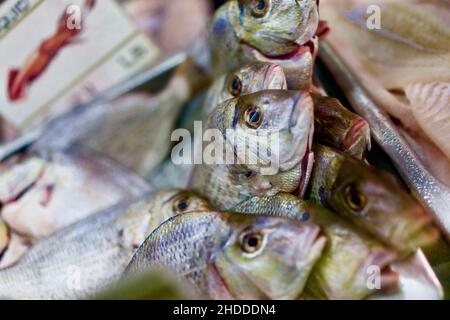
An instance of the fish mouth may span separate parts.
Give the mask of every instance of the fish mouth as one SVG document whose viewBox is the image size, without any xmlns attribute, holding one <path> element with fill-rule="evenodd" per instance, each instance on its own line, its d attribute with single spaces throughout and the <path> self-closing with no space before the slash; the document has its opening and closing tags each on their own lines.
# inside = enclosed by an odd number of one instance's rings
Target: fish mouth
<svg viewBox="0 0 450 320">
<path fill-rule="evenodd" d="M 439 237 L 439 233 L 438 229 L 433 226 L 433 220 L 429 214 L 422 208 L 418 208 L 418 213 L 413 225 L 407 228 L 411 231 L 406 234 L 406 240 L 417 248 L 421 247 L 425 247 L 434 243 Z"/>
<path fill-rule="evenodd" d="M 327 238 L 322 232 L 320 227 L 317 226 L 313 228 L 312 229 L 306 237 L 304 248 L 307 248 L 307 254 L 310 258 L 312 260 L 319 258 L 325 246 L 327 239 Z M 300 250 L 304 250 L 302 249 L 297 249 Z"/>
<path fill-rule="evenodd" d="M 244 49 L 250 53 L 255 59 L 259 61 L 270 62 L 283 62 L 296 60 L 300 60 L 307 54 L 311 54 L 313 57 L 317 52 L 317 42 L 315 37 L 302 44 L 294 43 L 293 44 L 294 49 L 289 52 L 285 54 L 277 55 L 270 55 L 247 43 L 243 43 Z"/>
<path fill-rule="evenodd" d="M 347 150 L 351 150 L 356 147 L 361 143 L 367 143 L 367 149 L 369 150 L 371 149 L 370 140 L 370 128 L 368 123 L 364 119 L 360 118 L 353 123 L 351 127 L 344 140 L 344 147 Z"/>
</svg>

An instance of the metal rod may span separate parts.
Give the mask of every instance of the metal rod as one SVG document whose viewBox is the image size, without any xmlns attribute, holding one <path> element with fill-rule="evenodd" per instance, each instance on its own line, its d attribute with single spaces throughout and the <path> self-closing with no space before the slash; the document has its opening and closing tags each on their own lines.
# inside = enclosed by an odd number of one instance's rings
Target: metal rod
<svg viewBox="0 0 450 320">
<path fill-rule="evenodd" d="M 354 110 L 367 120 L 370 125 L 373 138 L 383 149 L 393 161 L 396 168 L 416 197 L 434 216 L 435 220 L 442 230 L 446 238 L 450 241 L 450 189 L 435 178 L 424 166 L 409 146 L 407 142 L 397 129 L 389 117 L 374 101 L 370 96 L 370 93 L 364 88 L 350 69 L 330 44 L 325 41 L 321 46 L 319 53 L 321 59 L 336 79 L 339 85 L 349 101 Z"/>
</svg>

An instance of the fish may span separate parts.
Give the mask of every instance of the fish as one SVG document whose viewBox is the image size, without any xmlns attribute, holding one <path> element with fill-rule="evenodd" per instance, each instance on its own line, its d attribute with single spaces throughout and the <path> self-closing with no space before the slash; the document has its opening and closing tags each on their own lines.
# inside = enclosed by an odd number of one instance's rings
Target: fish
<svg viewBox="0 0 450 320">
<path fill-rule="evenodd" d="M 367 122 L 361 117 L 345 108 L 337 99 L 312 92 L 310 92 L 314 103 L 314 110 L 315 126 L 314 140 L 326 145 L 332 146 L 340 150 L 361 158 L 366 150 L 370 150 L 371 146 L 370 135 L 370 128 Z M 206 95 L 203 112 L 203 118 L 205 118 L 220 104 L 235 97 L 249 94 L 265 90 L 287 90 L 286 77 L 283 70 L 279 65 L 271 63 L 255 62 L 220 77 L 212 84 Z"/>
<path fill-rule="evenodd" d="M 36 243 L 23 258 L 10 267 L 0 271 L 0 297 L 19 299 L 83 299 L 95 297 L 115 286 L 139 245 L 161 224 L 172 216 L 197 209 L 206 211 L 211 210 L 211 206 L 198 196 L 187 190 L 168 189 L 160 191 L 147 191 L 140 195 L 93 214 L 71 225 Z M 0 250 L 5 242 L 5 234 L 0 219 Z"/>
<path fill-rule="evenodd" d="M 184 89 L 188 88 L 190 95 L 183 101 L 186 102 L 196 94 L 209 87 L 214 79 L 218 78 L 228 73 L 250 64 L 260 62 L 279 64 L 287 75 L 289 89 L 309 89 L 311 82 L 314 61 L 317 54 L 318 40 L 316 34 L 318 30 L 319 20 L 317 0 L 304 0 L 300 2 L 295 0 L 262 0 L 258 2 L 246 0 L 231 0 L 223 4 L 213 15 L 205 33 L 187 50 L 188 58 L 176 69 L 175 74 Z M 259 14 L 255 13 L 261 5 L 265 6 Z M 176 90 L 172 88 L 171 94 L 176 94 Z"/>
<path fill-rule="evenodd" d="M 397 120 L 397 124 L 411 136 L 420 135 L 424 138 L 410 140 L 413 149 L 426 152 L 426 156 L 422 158 L 426 167 L 448 186 L 450 150 L 448 142 L 450 135 L 450 127 L 448 123 L 450 116 L 450 32 L 449 24 L 450 18 L 450 7 L 447 1 L 421 1 L 417 0 L 407 1 L 388 0 L 377 1 L 376 12 L 372 15 L 367 12 L 368 5 L 374 5 L 366 0 L 338 1 L 325 0 L 321 4 L 321 16 L 328 20 L 333 27 L 328 40 L 353 71 L 357 77 L 370 92 L 375 102 Z M 367 22 L 378 16 L 380 17 L 381 26 L 371 29 L 367 28 Z M 443 179 L 440 169 L 433 169 L 436 163 L 446 162 L 446 174 Z M 429 145 L 434 145 L 431 151 Z"/>
<path fill-rule="evenodd" d="M 312 98 L 308 92 L 273 90 L 266 90 L 229 100 L 218 106 L 210 116 L 208 123 L 212 123 L 212 128 L 220 130 L 219 139 L 223 136 L 223 140 L 218 140 L 213 143 L 218 148 L 226 149 L 224 153 L 227 161 L 220 162 L 216 161 L 212 164 L 205 163 L 195 166 L 189 186 L 209 200 L 216 207 L 222 210 L 236 204 L 252 195 L 273 195 L 280 191 L 293 192 L 297 189 L 302 193 L 307 183 L 312 164 L 312 157 L 311 148 L 314 129 L 313 108 Z"/>
<path fill-rule="evenodd" d="M 64 152 L 46 152 L 22 154 L 0 168 L 0 189 L 1 217 L 8 227 L 24 239 L 27 248 L 58 231 L 98 211 L 116 204 L 123 200 L 130 199 L 150 190 L 151 186 L 140 177 L 114 163 L 108 159 L 100 157 L 80 148 L 75 148 Z M 15 263 L 22 254 L 9 261 L 8 265 Z"/>
<path fill-rule="evenodd" d="M 294 195 L 280 193 L 272 197 L 254 197 L 237 205 L 232 210 L 239 212 L 251 214 L 264 214 L 274 216 L 287 217 L 302 222 L 311 222 L 320 226 L 324 235 L 327 239 L 327 243 L 321 257 L 315 266 L 309 278 L 302 297 L 306 299 L 349 299 L 356 300 L 367 298 L 382 291 L 391 291 L 397 288 L 398 275 L 390 270 L 390 265 L 398 259 L 398 255 L 392 250 L 387 248 L 334 213 L 323 207 L 300 199 Z M 380 287 L 371 287 L 366 284 L 370 281 L 371 271 L 374 267 L 380 271 Z"/>
<path fill-rule="evenodd" d="M 407 256 L 421 248 L 432 244 L 438 239 L 439 235 L 437 228 L 433 225 L 431 217 L 412 195 L 407 192 L 396 180 L 394 176 L 386 172 L 375 168 L 358 159 L 341 153 L 331 148 L 316 144 L 313 149 L 316 157 L 306 198 L 315 203 L 321 204 L 349 220 L 381 242 L 393 249 L 402 256 Z"/>
<path fill-rule="evenodd" d="M 226 2 L 217 12 L 210 25 L 209 31 L 196 42 L 188 51 L 187 58 L 176 68 L 167 86 L 157 94 L 156 102 L 151 104 L 157 108 L 166 108 L 164 114 L 168 114 L 172 117 L 178 115 L 184 104 L 203 91 L 208 88 L 214 78 L 238 68 L 249 62 L 265 61 L 270 63 L 272 59 L 262 55 L 255 58 L 254 54 L 258 53 L 258 46 L 271 43 L 268 47 L 272 47 L 276 56 L 279 44 L 283 43 L 292 48 L 296 48 L 289 57 L 278 55 L 274 62 L 280 61 L 291 83 L 292 88 L 309 87 L 312 75 L 313 55 L 310 51 L 316 51 L 318 40 L 314 34 L 318 24 L 318 13 L 316 0 L 304 0 L 300 2 L 293 0 L 263 0 L 270 12 L 267 17 L 253 17 L 248 13 L 246 25 L 253 25 L 254 31 L 261 31 L 248 33 L 239 37 L 240 33 L 234 30 L 220 27 L 220 25 L 232 25 L 227 14 L 221 17 L 221 13 L 232 12 L 233 20 L 240 11 L 237 0 Z M 83 136 L 93 137 L 89 133 L 101 126 L 101 122 L 87 122 L 90 117 L 96 118 L 92 113 L 85 110 L 91 108 L 78 108 L 73 111 L 71 121 L 67 120 L 56 121 L 44 126 L 36 133 L 40 138 L 40 146 L 48 144 L 55 138 L 57 142 L 51 143 L 52 147 L 60 146 L 74 140 L 70 135 L 80 136 L 79 131 L 88 133 Z M 5 147 L 5 153 L 10 154 L 12 150 L 34 143 L 36 137 L 31 133 Z M 253 58 L 249 60 L 241 58 L 244 45 L 244 40 L 254 44 L 255 48 L 247 50 Z M 242 49 L 224 51 L 220 47 L 224 45 L 223 39 L 231 36 L 234 40 L 232 46 Z M 254 5 L 249 1 L 242 1 L 243 8 L 249 13 Z M 213 52 L 227 52 L 221 59 L 213 59 Z M 129 144 L 134 145 L 134 141 L 129 142 L 126 138 L 124 143 L 118 143 L 117 149 L 123 148 Z M 177 97 L 170 102 L 163 103 L 167 97 Z M 135 125 L 140 128 L 135 130 L 141 134 L 143 125 Z M 58 138 L 64 134 L 68 135 L 70 139 Z M 108 152 L 108 154 L 117 156 L 118 152 Z M 224 33 L 215 34 L 214 30 L 219 31 L 221 29 Z M 148 152 L 152 154 L 164 154 L 164 152 Z M 130 87 L 126 84 L 124 90 L 128 92 Z M 164 121 L 159 121 L 158 125 L 165 125 Z M 221 66 L 220 61 L 229 61 Z M 263 34 L 266 41 L 260 40 Z M 148 140 L 153 141 L 155 134 Z M 262 20 L 267 20 L 264 24 L 260 24 Z M 150 127 L 152 132 L 159 132 Z M 237 31 L 242 26 L 236 26 Z M 311 34 L 313 39 L 307 39 Z M 113 139 L 119 139 L 116 134 Z M 218 46 L 214 50 L 211 46 Z M 83 117 L 85 113 L 91 114 Z M 255 36 L 255 40 L 250 39 Z"/>
<path fill-rule="evenodd" d="M 435 276 L 430 270 L 430 265 L 421 251 L 403 260 L 392 250 L 382 245 L 349 222 L 323 207 L 304 200 L 299 199 L 293 195 L 280 193 L 272 197 L 253 197 L 237 205 L 231 210 L 247 214 L 259 214 L 279 216 L 305 223 L 312 222 L 317 223 L 322 229 L 321 233 L 332 241 L 328 240 L 321 257 L 312 272 L 302 295 L 300 299 L 354 299 L 364 297 L 368 299 L 442 299 L 442 289 Z M 166 217 L 181 214 L 178 207 L 179 201 L 172 194 L 182 194 L 187 205 L 183 213 L 203 211 L 210 205 L 207 200 L 200 197 L 190 190 L 177 189 L 159 190 L 161 199 L 173 199 L 164 209 Z M 364 257 L 361 253 L 371 251 L 379 253 L 377 264 L 360 262 Z M 341 261 L 338 257 L 346 257 L 352 256 L 349 262 L 345 263 L 346 268 L 339 268 Z M 364 269 L 359 263 L 371 266 Z M 378 274 L 380 277 L 377 281 L 373 276 Z M 336 277 L 335 265 L 339 270 Z M 366 287 L 369 282 L 372 287 Z M 375 284 L 379 279 L 379 286 Z M 431 252 L 427 251 L 428 258 Z"/>
<path fill-rule="evenodd" d="M 294 299 L 301 294 L 308 277 L 325 244 L 325 239 L 319 234 L 320 228 L 313 224 L 303 224 L 283 218 L 263 216 L 257 216 L 211 211 L 213 212 L 190 212 L 177 215 L 160 225 L 144 242 L 136 252 L 126 270 L 125 277 L 154 268 L 163 268 L 170 271 L 177 277 L 196 288 L 198 296 L 209 299 Z"/>
<path fill-rule="evenodd" d="M 217 76 L 240 67 L 251 62 L 259 61 L 279 64 L 286 73 L 288 88 L 294 90 L 306 90 L 310 88 L 314 62 L 318 49 L 318 39 L 317 34 L 319 23 L 319 15 L 317 1 L 313 0 L 296 1 L 292 0 L 262 0 L 258 1 L 244 0 L 233 0 L 227 2 L 215 12 L 207 34 L 207 39 L 210 50 L 210 59 L 212 66 L 213 74 Z"/>
<path fill-rule="evenodd" d="M 59 231 L 38 243 L 21 259 L 15 265 L 0 271 L 0 297 L 11 299 L 85 299 L 96 295 L 119 279 L 121 275 L 135 251 L 148 235 L 151 218 L 150 210 L 154 194 L 151 192 L 135 199 L 125 201 L 113 207 L 92 215 Z"/>
<path fill-rule="evenodd" d="M 204 0 L 167 1 L 161 0 L 154 0 L 150 1 L 144 0 L 127 0 L 120 3 L 140 29 L 153 40 L 160 49 L 166 54 L 174 53 L 187 48 L 190 45 L 199 37 L 207 26 L 211 13 L 211 5 L 210 1 Z M 179 28 L 181 24 L 184 28 Z"/>
<path fill-rule="evenodd" d="M 361 159 L 364 157 L 365 152 L 371 149 L 371 140 L 370 127 L 367 121 L 357 114 L 350 111 L 341 104 L 337 99 L 312 93 L 314 105 L 314 117 L 315 121 L 314 128 L 314 141 L 337 149 L 348 154 Z"/>
<path fill-rule="evenodd" d="M 419 125 L 424 131 L 444 153 L 450 163 L 450 145 L 449 141 L 450 135 L 450 76 L 448 82 L 423 82 L 407 85 L 405 89 L 405 94 L 411 105 L 413 114 Z"/>
</svg>

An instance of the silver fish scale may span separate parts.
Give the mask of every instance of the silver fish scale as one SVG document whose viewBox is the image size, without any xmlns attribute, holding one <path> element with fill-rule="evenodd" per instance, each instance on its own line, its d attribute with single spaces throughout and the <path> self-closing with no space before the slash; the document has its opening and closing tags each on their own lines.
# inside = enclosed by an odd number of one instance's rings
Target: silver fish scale
<svg viewBox="0 0 450 320">
<path fill-rule="evenodd" d="M 145 239 L 150 217 L 146 200 L 143 200 L 135 204 L 131 205 L 124 204 L 100 213 L 60 231 L 53 236 L 39 243 L 16 265 L 0 272 L 0 297 L 18 299 L 74 299 L 85 298 L 93 295 L 120 277 L 138 245 Z"/>
<path fill-rule="evenodd" d="M 203 296 L 207 296 L 207 269 L 209 265 L 220 251 L 228 236 L 231 229 L 225 223 L 221 218 L 220 214 L 215 212 L 209 213 L 201 212 L 203 213 L 190 213 L 176 216 L 163 224 L 149 236 L 136 253 L 128 268 L 129 272 L 133 273 L 152 268 L 170 269 L 176 276 L 187 280 L 200 289 Z"/>
</svg>

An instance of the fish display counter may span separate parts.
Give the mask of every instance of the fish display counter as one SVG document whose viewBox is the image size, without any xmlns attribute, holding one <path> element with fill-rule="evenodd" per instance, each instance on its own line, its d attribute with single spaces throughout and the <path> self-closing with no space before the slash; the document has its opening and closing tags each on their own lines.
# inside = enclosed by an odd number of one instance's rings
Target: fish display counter
<svg viewBox="0 0 450 320">
<path fill-rule="evenodd" d="M 36 30 L 23 48 L 39 50 L 18 56 L 0 51 L 7 62 L 0 72 L 6 82 L 0 110 L 0 297 L 10 299 L 195 299 L 218 300 L 449 300 L 450 262 L 450 109 L 450 5 L 447 1 L 397 0 L 284 0 L 172 1 L 118 0 L 107 4 L 99 0 L 54 5 L 31 0 L 23 10 L 30 12 L 0 33 L 0 48 L 8 42 L 18 47 L 24 34 L 47 7 L 60 19 Z M 0 14 L 14 8 L 15 0 L 0 1 Z M 99 30 L 100 21 L 109 21 Z"/>
</svg>

